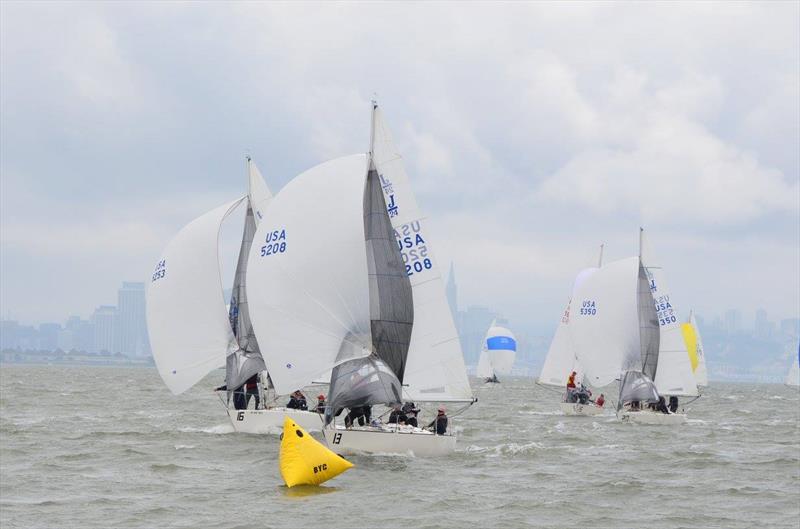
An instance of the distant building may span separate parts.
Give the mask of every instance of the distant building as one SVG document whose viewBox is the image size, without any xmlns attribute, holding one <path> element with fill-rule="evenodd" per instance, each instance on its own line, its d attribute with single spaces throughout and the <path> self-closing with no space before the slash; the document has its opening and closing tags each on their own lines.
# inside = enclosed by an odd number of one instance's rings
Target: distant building
<svg viewBox="0 0 800 529">
<path fill-rule="evenodd" d="M 800 319 L 794 318 L 792 319 L 787 319 L 781 320 L 780 325 L 781 334 L 788 337 L 796 338 L 800 336 Z"/>
<path fill-rule="evenodd" d="M 730 334 L 735 334 L 741 331 L 742 325 L 742 320 L 740 311 L 736 309 L 729 309 L 725 314 L 725 331 Z"/>
<path fill-rule="evenodd" d="M 94 312 L 91 318 L 93 329 L 93 335 L 94 337 L 91 352 L 107 352 L 111 353 L 115 352 L 115 337 L 117 314 L 117 309 L 113 306 L 99 306 Z"/>
<path fill-rule="evenodd" d="M 38 349 L 48 351 L 53 351 L 59 348 L 59 334 L 61 330 L 61 325 L 57 323 L 43 323 L 39 325 L 39 333 L 38 331 L 39 338 Z"/>
<path fill-rule="evenodd" d="M 145 305 L 145 287 L 143 282 L 124 282 L 118 292 L 117 321 L 116 333 L 117 345 L 117 351 L 125 354 L 142 356 L 149 355 L 149 349 L 146 326 Z"/>
<path fill-rule="evenodd" d="M 2 320 L 0 323 L 0 349 L 15 349 L 17 345 L 19 330 L 19 326 L 16 321 L 8 320 Z"/>
</svg>

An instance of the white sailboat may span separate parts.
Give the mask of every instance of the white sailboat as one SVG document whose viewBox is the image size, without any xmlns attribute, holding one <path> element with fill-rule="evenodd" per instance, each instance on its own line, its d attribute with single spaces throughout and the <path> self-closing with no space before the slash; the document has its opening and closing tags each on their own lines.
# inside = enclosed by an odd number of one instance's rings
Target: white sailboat
<svg viewBox="0 0 800 529">
<path fill-rule="evenodd" d="M 787 375 L 785 383 L 788 386 L 792 387 L 796 387 L 800 386 L 800 345 L 798 345 L 798 349 L 797 353 L 794 357 L 794 360 Z"/>
<path fill-rule="evenodd" d="M 681 324 L 681 328 L 687 350 L 689 355 L 691 367 L 698 387 L 706 387 L 708 384 L 708 377 L 704 349 L 701 336 L 693 310 L 690 310 L 690 315 L 686 322 Z"/>
<path fill-rule="evenodd" d="M 453 451 L 456 439 L 451 429 L 445 436 L 411 426 L 372 424 L 347 428 L 336 423 L 336 412 L 346 408 L 397 404 L 403 401 L 473 403 L 456 329 L 444 294 L 441 276 L 399 157 L 377 106 L 373 105 L 371 147 L 369 155 L 355 155 L 328 161 L 294 178 L 267 207 L 266 222 L 259 227 L 255 240 L 267 242 L 268 252 L 251 253 L 248 269 L 253 325 L 265 348 L 277 352 L 265 358 L 277 392 L 285 392 L 309 384 L 321 369 L 332 370 L 324 436 L 332 449 L 342 454 L 355 452 L 436 455 Z"/>
<path fill-rule="evenodd" d="M 566 384 L 571 373 L 576 372 L 575 381 L 583 382 L 584 378 L 584 371 L 578 360 L 576 351 L 571 338 L 569 326 L 570 321 L 571 303 L 571 298 L 564 309 L 537 381 L 541 385 L 561 388 L 564 392 L 559 406 L 564 415 L 579 416 L 592 416 L 601 414 L 603 409 L 591 403 L 569 402 Z M 582 270 L 577 276 L 573 285 L 573 289 L 587 277 L 595 272 L 598 268 L 593 267 Z M 603 247 L 601 244 L 599 262 L 598 267 L 602 265 Z"/>
<path fill-rule="evenodd" d="M 516 341 L 512 332 L 508 329 L 498 325 L 493 321 L 484 339 L 475 375 L 480 378 L 484 378 L 487 383 L 499 383 L 498 375 L 509 375 L 513 367 L 516 354 Z"/>
<path fill-rule="evenodd" d="M 194 220 L 178 232 L 162 253 L 146 291 L 146 315 L 153 356 L 160 375 L 171 392 L 176 395 L 188 390 L 213 370 L 226 366 L 226 388 L 239 388 L 251 377 L 266 370 L 264 361 L 250 322 L 245 281 L 247 258 L 256 228 L 271 195 L 255 164 L 247 157 L 247 169 L 249 184 L 249 194 L 218 207 Z M 247 208 L 241 246 L 230 303 L 227 309 L 223 294 L 219 254 L 219 234 L 223 221 L 244 202 Z M 283 408 L 239 409 L 247 406 L 244 395 L 233 394 L 238 406 L 230 407 L 230 390 L 227 400 L 222 399 L 231 423 L 236 431 L 259 433 L 275 432 L 281 426 L 286 412 Z M 320 429 L 321 421 L 317 413 L 290 410 L 293 419 L 305 428 Z M 259 400 L 266 402 L 263 384 Z"/>
<path fill-rule="evenodd" d="M 664 279 L 663 269 L 657 264 L 640 230 L 640 255 L 604 265 L 578 285 L 573 292 L 573 301 L 580 304 L 580 314 L 575 313 L 570 322 L 570 330 L 579 361 L 586 371 L 586 378 L 594 387 L 603 387 L 619 379 L 621 387 L 616 411 L 621 420 L 651 424 L 671 424 L 685 422 L 686 415 L 677 411 L 677 397 L 698 396 L 697 387 L 671 298 Z M 663 411 L 648 410 L 646 404 L 659 405 Z M 666 397 L 670 398 L 671 410 L 666 409 Z"/>
</svg>

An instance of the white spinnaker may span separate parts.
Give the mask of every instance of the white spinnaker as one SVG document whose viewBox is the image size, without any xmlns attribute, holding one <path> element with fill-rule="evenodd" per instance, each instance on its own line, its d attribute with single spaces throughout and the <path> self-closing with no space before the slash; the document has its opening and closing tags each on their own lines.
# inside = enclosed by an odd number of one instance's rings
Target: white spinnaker
<svg viewBox="0 0 800 529">
<path fill-rule="evenodd" d="M 173 394 L 180 394 L 202 379 L 212 370 L 225 365 L 227 355 L 235 351 L 238 347 L 231 327 L 222 288 L 219 255 L 219 234 L 221 222 L 246 198 L 242 197 L 219 207 L 197 218 L 182 229 L 172 240 L 164 250 L 146 291 L 146 317 L 153 356 L 160 375 Z"/>
<path fill-rule="evenodd" d="M 576 285 L 572 296 L 569 326 L 569 331 L 578 361 L 585 371 L 585 380 L 596 388 L 608 385 L 619 377 L 628 358 L 640 357 L 639 324 L 637 301 L 637 282 L 639 263 L 639 257 L 631 257 L 605 265 Z"/>
<path fill-rule="evenodd" d="M 419 210 L 402 161 L 380 109 L 373 104 L 371 151 L 375 165 L 380 175 L 387 207 L 412 287 L 414 310 L 414 321 L 404 379 L 404 389 L 409 399 L 417 401 L 472 401 L 473 397 L 468 380 L 459 339 L 445 295 L 440 269 L 432 251 L 425 222 Z"/>
<path fill-rule="evenodd" d="M 681 328 L 681 322 L 677 319 L 677 314 L 666 283 L 664 271 L 656 259 L 642 229 L 640 235 L 640 258 L 650 283 L 650 289 L 655 305 L 660 332 L 658 363 L 654 382 L 660 395 L 691 396 L 698 396 L 697 385 Z"/>
<path fill-rule="evenodd" d="M 248 156 L 246 161 L 249 183 L 249 194 L 250 204 L 254 214 L 254 219 L 257 227 L 264 218 L 264 210 L 273 196 L 254 161 Z"/>
<path fill-rule="evenodd" d="M 486 350 L 482 349 L 480 354 L 478 363 L 476 369 L 475 376 L 481 378 L 490 378 L 494 375 L 492 368 L 490 364 L 488 355 Z"/>
<path fill-rule="evenodd" d="M 702 339 L 693 310 L 690 314 L 689 322 L 694 330 L 696 341 L 696 353 L 698 362 L 694 374 L 697 386 L 702 386 L 704 387 L 708 385 L 708 378 L 706 362 Z"/>
<path fill-rule="evenodd" d="M 516 341 L 512 332 L 508 329 L 504 327 L 498 326 L 493 323 L 487 332 L 483 346 L 487 353 L 488 360 L 492 371 L 495 375 L 509 375 L 512 371 L 516 355 Z"/>
<path fill-rule="evenodd" d="M 564 387 L 570 374 L 574 371 L 576 372 L 576 381 L 581 381 L 585 375 L 579 363 L 569 330 L 571 299 L 563 312 L 540 373 L 538 381 L 540 384 Z M 598 269 L 593 267 L 579 271 L 573 284 L 573 290 Z M 602 260 L 602 245 L 601 247 L 601 262 Z"/>
<path fill-rule="evenodd" d="M 247 281 L 251 317 L 276 393 L 286 394 L 308 385 L 342 361 L 369 356 L 372 347 L 367 263 L 364 231 L 363 200 L 367 168 L 365 155 L 353 155 L 326 162 L 303 173 L 292 180 L 266 205 L 263 221 L 258 228 L 248 263 Z"/>
</svg>

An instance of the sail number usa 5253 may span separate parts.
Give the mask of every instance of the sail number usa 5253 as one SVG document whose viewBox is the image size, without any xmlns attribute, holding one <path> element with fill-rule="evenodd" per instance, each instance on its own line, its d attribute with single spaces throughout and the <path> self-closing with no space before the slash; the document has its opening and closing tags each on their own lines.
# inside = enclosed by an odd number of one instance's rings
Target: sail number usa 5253
<svg viewBox="0 0 800 529">
<path fill-rule="evenodd" d="M 152 276 L 152 282 L 154 282 L 165 277 L 166 269 L 166 260 L 161 260 L 157 265 L 155 270 Z"/>
<path fill-rule="evenodd" d="M 285 252 L 287 247 L 286 230 L 281 228 L 268 232 L 265 238 L 265 245 L 261 246 L 260 253 L 261 257 L 265 257 Z"/>
</svg>

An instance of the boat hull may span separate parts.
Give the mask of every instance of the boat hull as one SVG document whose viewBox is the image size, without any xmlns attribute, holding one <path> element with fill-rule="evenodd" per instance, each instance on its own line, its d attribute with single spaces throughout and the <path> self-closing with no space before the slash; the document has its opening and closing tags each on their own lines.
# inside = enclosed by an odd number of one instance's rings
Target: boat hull
<svg viewBox="0 0 800 529">
<path fill-rule="evenodd" d="M 283 427 L 284 419 L 287 415 L 300 426 L 308 431 L 320 431 L 322 427 L 321 416 L 316 412 L 299 410 L 280 407 L 276 408 L 254 410 L 250 409 L 244 410 L 228 409 L 227 412 L 232 425 L 236 432 L 255 434 L 280 434 Z"/>
<path fill-rule="evenodd" d="M 561 410 L 565 415 L 572 416 L 595 416 L 603 413 L 603 409 L 592 404 L 569 403 L 563 402 L 559 404 Z"/>
<path fill-rule="evenodd" d="M 665 413 L 646 410 L 638 411 L 626 411 L 619 412 L 618 416 L 621 421 L 640 424 L 659 425 L 665 425 L 682 424 L 686 422 L 686 415 L 681 413 Z"/>
<path fill-rule="evenodd" d="M 386 427 L 359 427 L 348 429 L 338 426 L 334 428 L 324 428 L 323 433 L 328 447 L 339 455 L 365 454 L 411 454 L 422 457 L 447 455 L 455 451 L 456 439 L 455 435 L 436 435 L 426 430 L 408 427 L 395 429 Z"/>
</svg>

